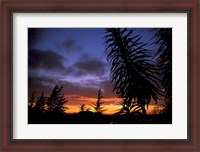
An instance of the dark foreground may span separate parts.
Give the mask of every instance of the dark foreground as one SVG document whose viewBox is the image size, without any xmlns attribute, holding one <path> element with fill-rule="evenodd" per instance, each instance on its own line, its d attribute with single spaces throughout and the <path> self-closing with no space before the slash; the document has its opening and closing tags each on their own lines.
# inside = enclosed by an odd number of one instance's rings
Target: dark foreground
<svg viewBox="0 0 200 152">
<path fill-rule="evenodd" d="M 172 122 L 172 118 L 165 115 L 148 115 L 147 118 L 143 119 L 145 118 L 141 115 L 131 115 L 133 114 L 125 115 L 105 115 L 96 113 L 86 112 L 78 112 L 80 113 L 70 114 L 66 114 L 61 116 L 55 115 L 41 114 L 43 115 L 31 114 L 29 112 L 28 123 L 29 124 L 171 124 Z"/>
</svg>

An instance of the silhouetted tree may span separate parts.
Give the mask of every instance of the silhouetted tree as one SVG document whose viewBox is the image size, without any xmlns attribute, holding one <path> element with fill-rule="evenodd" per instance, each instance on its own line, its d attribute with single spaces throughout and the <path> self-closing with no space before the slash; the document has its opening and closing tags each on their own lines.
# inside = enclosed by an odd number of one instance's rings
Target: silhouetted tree
<svg viewBox="0 0 200 152">
<path fill-rule="evenodd" d="M 155 34 L 154 36 L 155 40 L 154 44 L 159 46 L 157 51 L 155 55 L 157 57 L 157 61 L 159 68 L 160 72 L 160 76 L 163 87 L 165 99 L 171 101 L 172 97 L 172 28 L 162 28 L 160 29 L 155 29 Z"/>
<path fill-rule="evenodd" d="M 80 112 L 84 112 L 86 109 L 85 104 L 81 104 L 80 108 Z"/>
<path fill-rule="evenodd" d="M 68 108 L 63 105 L 68 101 L 64 98 L 64 96 L 62 93 L 61 95 L 61 91 L 63 87 L 60 87 L 60 88 L 56 85 L 53 90 L 51 94 L 47 99 L 47 111 L 52 113 L 55 114 L 63 114 L 65 110 L 65 109 Z"/>
<path fill-rule="evenodd" d="M 164 107 L 163 111 L 164 119 L 165 119 L 167 123 L 172 123 L 172 101 L 169 100 L 164 103 Z"/>
<path fill-rule="evenodd" d="M 35 106 L 35 102 L 36 96 L 35 98 L 35 93 L 33 92 L 31 96 L 28 100 L 28 106 L 29 108 L 33 108 Z"/>
<path fill-rule="evenodd" d="M 132 102 L 137 102 L 141 108 L 141 109 L 145 117 L 147 115 L 146 112 L 145 105 L 147 105 L 147 109 L 152 97 L 156 102 L 159 94 L 158 83 L 159 79 L 156 77 L 155 73 L 157 69 L 152 63 L 152 60 L 150 60 L 150 52 L 144 48 L 146 44 L 141 42 L 141 35 L 135 35 L 133 30 L 126 29 L 121 29 L 108 28 L 106 31 L 105 39 L 106 51 L 108 51 L 107 57 L 108 61 L 111 65 L 111 70 L 112 82 L 114 87 L 113 92 L 114 90 L 119 97 L 124 99 L 123 104 L 123 108 L 125 107 L 129 113 L 131 106 L 133 106 Z"/>
<path fill-rule="evenodd" d="M 29 106 L 28 113 L 28 122 L 36 124 L 37 123 L 41 124 L 42 123 L 63 123 L 64 121 L 64 111 L 68 108 L 64 105 L 67 101 L 64 97 L 64 95 L 60 93 L 63 87 L 60 87 L 60 88 L 56 85 L 53 90 L 51 94 L 48 97 L 44 96 L 44 90 L 39 97 L 35 97 L 34 92 L 32 94 L 28 101 L 28 108 Z"/>
<path fill-rule="evenodd" d="M 45 112 L 45 107 L 46 97 L 44 97 L 44 90 L 43 90 L 39 98 L 37 98 L 35 106 L 35 109 L 39 112 L 43 112 L 41 113 Z"/>
<path fill-rule="evenodd" d="M 44 112 L 45 101 L 44 92 L 45 91 L 42 91 L 41 96 L 37 98 L 38 97 L 35 97 L 34 91 L 28 101 L 29 110 L 30 109 L 34 110 L 39 113 L 40 112 Z"/>
<path fill-rule="evenodd" d="M 99 89 L 96 103 L 92 104 L 94 105 L 93 108 L 94 112 L 97 113 L 101 114 L 101 113 L 105 111 L 105 110 L 102 106 L 103 102 L 100 100 L 103 98 L 101 89 Z"/>
<path fill-rule="evenodd" d="M 160 29 L 155 29 L 155 34 L 154 36 L 155 40 L 154 44 L 158 46 L 159 46 L 157 51 L 155 55 L 157 59 L 157 61 L 159 68 L 160 73 L 160 77 L 162 84 L 164 92 L 165 103 L 163 104 L 165 105 L 164 112 L 168 117 L 170 120 L 172 117 L 172 28 L 162 28 Z"/>
<path fill-rule="evenodd" d="M 40 97 L 36 98 L 38 97 L 35 97 L 34 92 L 32 94 L 29 100 L 28 116 L 29 118 L 28 122 L 31 123 L 41 123 L 43 119 L 44 115 L 43 113 L 45 112 L 44 109 L 45 102 L 44 91 L 43 91 Z"/>
</svg>

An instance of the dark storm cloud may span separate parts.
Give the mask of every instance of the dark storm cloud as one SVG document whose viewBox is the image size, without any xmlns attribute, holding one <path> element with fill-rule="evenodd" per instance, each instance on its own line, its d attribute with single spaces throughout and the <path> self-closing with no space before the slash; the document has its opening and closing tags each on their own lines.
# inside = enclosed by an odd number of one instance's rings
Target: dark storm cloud
<svg viewBox="0 0 200 152">
<path fill-rule="evenodd" d="M 111 97 L 116 97 L 116 95 L 113 91 L 113 86 L 110 79 L 106 79 L 108 80 L 102 80 L 100 84 L 101 88 L 104 90 L 104 96 Z"/>
<path fill-rule="evenodd" d="M 45 94 L 50 94 L 52 90 L 55 86 L 56 85 L 60 86 L 59 87 L 63 86 L 63 90 L 62 93 L 64 93 L 69 94 L 74 93 L 75 90 L 77 90 L 78 86 L 77 86 L 73 83 L 66 81 L 61 80 L 57 77 L 48 75 L 49 76 L 44 75 L 30 74 L 29 73 L 28 80 L 29 96 L 33 93 L 31 92 L 35 92 L 36 94 L 41 93 L 42 90 L 46 91 L 45 92 Z"/>
<path fill-rule="evenodd" d="M 40 94 L 44 89 L 45 93 L 45 94 L 49 94 L 51 90 L 55 85 L 57 83 L 56 80 L 51 78 L 52 77 L 43 76 L 33 75 L 29 74 L 28 79 L 28 97 L 29 95 L 29 98 L 33 91 L 34 92 L 37 94 Z"/>
<path fill-rule="evenodd" d="M 68 39 L 67 39 L 61 43 L 56 45 L 57 47 L 57 49 L 65 51 L 68 53 L 73 52 L 77 52 L 75 53 L 80 52 L 81 48 L 82 49 L 80 45 L 79 45 L 75 39 L 70 38 Z"/>
<path fill-rule="evenodd" d="M 90 85 L 84 86 L 86 85 L 81 85 L 81 83 L 72 82 L 69 80 L 63 80 L 59 79 L 56 77 L 47 76 L 41 75 L 43 76 L 33 75 L 29 74 L 28 79 L 28 85 L 29 91 L 28 89 L 29 98 L 33 91 L 34 92 L 37 94 L 40 94 L 42 91 L 43 89 L 45 92 L 45 94 L 50 94 L 55 85 L 62 86 L 63 86 L 63 88 L 62 93 L 67 95 L 67 94 L 71 95 L 74 94 L 78 94 L 82 96 L 95 97 L 96 97 L 98 89 L 99 88 L 95 88 Z"/>
<path fill-rule="evenodd" d="M 113 87 L 110 80 L 99 80 L 98 84 L 97 81 L 98 80 L 89 80 L 86 82 L 80 83 L 82 82 L 76 83 L 68 81 L 62 82 L 63 86 L 64 86 L 63 90 L 65 93 L 66 94 L 77 94 L 82 96 L 93 97 L 93 98 L 97 97 L 98 91 L 101 88 L 103 91 L 103 96 L 107 98 L 108 97 L 116 97 L 116 94 L 112 92 Z"/>
<path fill-rule="evenodd" d="M 92 97 L 96 97 L 97 95 L 98 89 L 93 87 L 89 85 L 88 86 L 80 85 L 80 83 L 74 83 L 69 81 L 65 81 L 64 83 L 63 81 L 64 85 L 63 92 L 65 92 L 65 94 L 69 94 L 69 95 L 73 94 L 77 94 L 83 96 Z"/>
<path fill-rule="evenodd" d="M 92 58 L 88 59 L 84 60 L 84 59 L 79 61 L 74 64 L 74 67 L 78 69 L 77 75 L 79 76 L 83 75 L 87 75 L 88 74 L 100 76 L 104 74 L 105 73 L 106 65 L 105 63 L 99 60 L 94 58 Z"/>
<path fill-rule="evenodd" d="M 58 54 L 50 50 L 47 50 L 43 51 L 34 49 L 30 49 L 28 55 L 28 65 L 30 69 L 30 70 L 34 70 L 39 69 L 51 71 L 57 71 L 61 70 L 61 71 L 65 70 L 65 68 L 62 63 L 62 57 Z"/>
</svg>

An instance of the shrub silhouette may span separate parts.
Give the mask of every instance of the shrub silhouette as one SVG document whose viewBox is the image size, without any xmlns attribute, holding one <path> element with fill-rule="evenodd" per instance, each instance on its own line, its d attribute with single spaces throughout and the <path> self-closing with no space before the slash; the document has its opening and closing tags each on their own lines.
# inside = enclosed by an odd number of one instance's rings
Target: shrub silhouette
<svg viewBox="0 0 200 152">
<path fill-rule="evenodd" d="M 101 113 L 107 110 L 102 107 L 103 102 L 100 100 L 103 98 L 101 89 L 99 89 L 96 103 L 93 103 L 94 106 L 91 108 L 93 108 L 92 111 L 96 112 L 94 113 L 103 114 Z"/>
<path fill-rule="evenodd" d="M 48 113 L 56 116 L 56 115 L 60 115 L 64 114 L 65 109 L 66 109 L 68 108 L 63 105 L 68 101 L 66 100 L 65 99 L 63 94 L 61 94 L 61 91 L 63 87 L 60 87 L 60 88 L 56 85 L 53 90 L 50 96 L 48 97 L 47 98 L 47 111 Z"/>
<path fill-rule="evenodd" d="M 43 120 L 45 109 L 44 110 L 45 105 L 45 101 L 44 92 L 43 90 L 40 96 L 41 97 L 35 97 L 34 91 L 32 94 L 29 100 L 28 101 L 28 113 L 29 117 L 28 121 L 29 123 L 36 122 L 42 122 Z"/>
<path fill-rule="evenodd" d="M 84 112 L 86 109 L 85 104 L 81 104 L 80 107 L 80 112 Z"/>
<path fill-rule="evenodd" d="M 53 90 L 49 97 L 45 97 L 44 95 L 44 91 L 42 91 L 41 95 L 37 98 L 35 97 L 34 92 L 32 94 L 29 100 L 28 101 L 28 116 L 29 114 L 28 122 L 31 123 L 55 123 L 62 120 L 65 113 L 66 108 L 65 104 L 67 101 L 64 97 L 64 95 L 60 93 L 63 87 L 60 87 L 60 88 L 56 85 Z"/>
<path fill-rule="evenodd" d="M 28 106 L 29 108 L 33 108 L 35 106 L 35 102 L 36 96 L 35 98 L 35 93 L 33 92 L 31 96 L 28 100 Z"/>
<path fill-rule="evenodd" d="M 46 100 L 46 97 L 44 97 L 44 90 L 43 90 L 39 98 L 38 97 L 35 103 L 35 109 L 39 112 L 43 112 L 41 113 L 45 112 L 45 106 L 46 102 L 45 104 Z"/>
</svg>

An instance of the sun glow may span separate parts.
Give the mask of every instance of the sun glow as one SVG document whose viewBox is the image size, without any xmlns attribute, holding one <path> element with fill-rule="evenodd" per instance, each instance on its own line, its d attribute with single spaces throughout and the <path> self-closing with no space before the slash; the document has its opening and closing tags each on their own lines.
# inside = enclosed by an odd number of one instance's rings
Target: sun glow
<svg viewBox="0 0 200 152">
<path fill-rule="evenodd" d="M 65 113 L 68 113 L 72 114 L 74 113 L 78 113 L 80 110 L 81 105 L 85 104 L 85 110 L 92 110 L 93 105 L 97 100 L 97 98 L 88 97 L 75 94 L 71 94 L 69 95 L 65 95 L 65 97 L 68 101 L 65 106 L 68 107 L 65 109 Z M 111 115 L 113 114 L 120 110 L 122 107 L 121 103 L 123 99 L 114 97 L 116 98 L 109 97 L 111 98 L 102 98 L 102 103 L 103 101 L 102 107 L 106 110 L 102 113 L 105 114 Z M 149 105 L 147 110 L 147 107 L 146 109 L 148 114 L 152 114 L 154 109 L 156 105 L 156 104 L 154 105 Z"/>
</svg>

